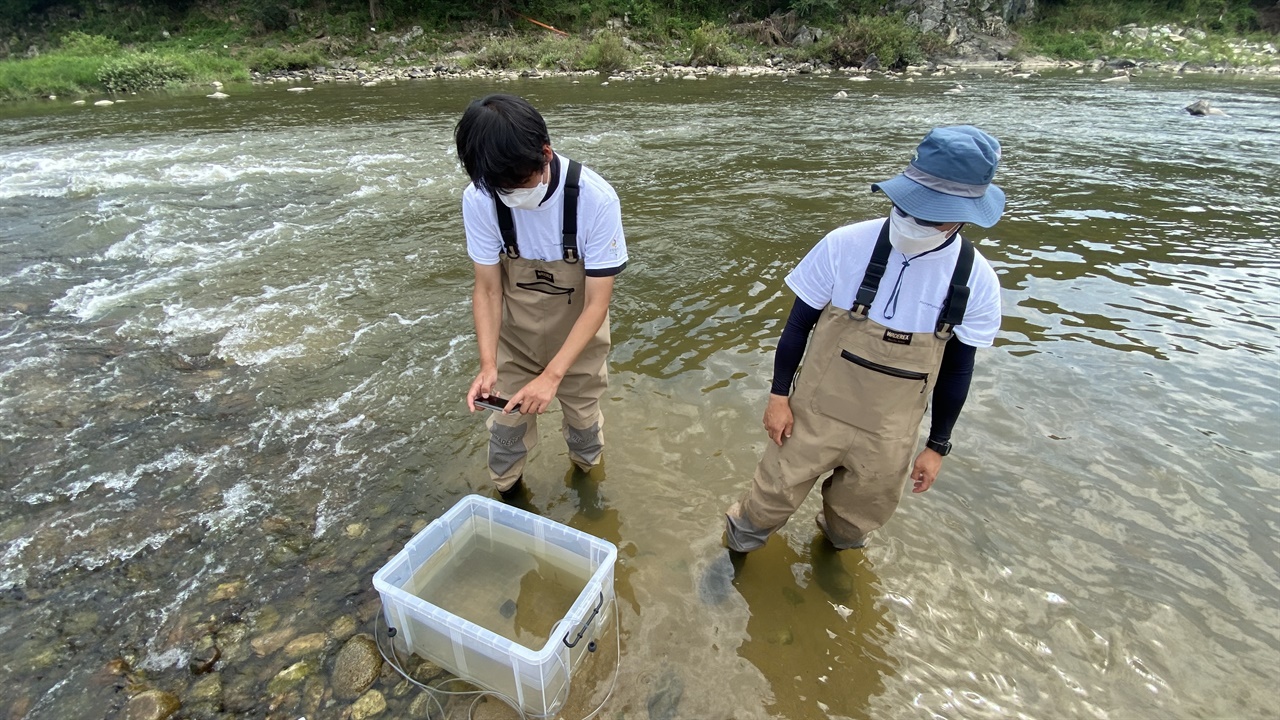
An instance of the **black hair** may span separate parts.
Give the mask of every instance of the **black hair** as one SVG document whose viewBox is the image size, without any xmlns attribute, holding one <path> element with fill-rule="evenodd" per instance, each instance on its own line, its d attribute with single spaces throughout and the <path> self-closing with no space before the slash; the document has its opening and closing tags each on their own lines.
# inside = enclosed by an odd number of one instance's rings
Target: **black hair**
<svg viewBox="0 0 1280 720">
<path fill-rule="evenodd" d="M 458 155 L 468 175 L 477 188 L 489 194 L 522 185 L 531 175 L 542 170 L 546 163 L 544 147 L 551 144 L 545 120 L 532 105 L 520 97 L 504 94 L 494 94 L 472 101 L 455 127 L 455 139 Z"/>
</svg>

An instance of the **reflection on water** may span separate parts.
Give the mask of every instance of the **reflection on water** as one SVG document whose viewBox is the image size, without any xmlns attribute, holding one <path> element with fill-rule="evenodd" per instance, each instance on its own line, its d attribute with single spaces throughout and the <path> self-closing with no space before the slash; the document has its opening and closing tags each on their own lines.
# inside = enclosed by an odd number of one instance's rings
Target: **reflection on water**
<svg viewBox="0 0 1280 720">
<path fill-rule="evenodd" d="M 693 83 L 448 82 L 288 93 L 277 87 L 237 90 L 230 103 L 158 95 L 106 109 L 8 105 L 0 109 L 0 515 L 0 667 L 12 718 L 94 718 L 117 713 L 132 682 L 177 693 L 189 717 L 340 717 L 348 704 L 325 699 L 332 654 L 355 632 L 371 632 L 378 605 L 370 576 L 418 530 L 467 492 L 488 492 L 483 424 L 458 402 L 476 365 L 459 203 L 463 179 L 450 145 L 453 122 L 471 97 L 496 89 L 521 91 L 546 112 L 558 149 L 588 162 L 620 191 L 633 258 L 616 291 L 606 471 L 576 472 L 561 445 L 546 444 L 528 465 L 526 507 L 619 545 L 617 631 L 577 676 L 566 717 L 582 717 L 606 696 L 620 643 L 621 675 L 609 713 L 654 718 L 1031 717 L 1267 717 L 1278 702 L 1268 670 L 1280 660 L 1277 429 L 1280 424 L 1280 193 L 1280 92 L 1272 81 L 1142 77 L 1123 89 L 1074 76 L 1030 82 L 978 77 L 940 103 L 947 79 L 861 82 L 846 103 L 830 99 L 841 78 L 729 79 Z M 940 483 L 909 499 L 864 552 L 832 553 L 814 536 L 815 499 L 765 548 L 735 565 L 722 546 L 722 510 L 743 490 L 766 440 L 759 426 L 776 340 L 791 299 L 781 279 L 825 232 L 885 211 L 868 184 L 894 175 L 930 126 L 973 122 L 1003 140 L 1008 213 L 996 228 L 969 230 L 1002 278 L 1006 319 L 997 347 L 984 353 Z M 389 716 L 404 717 L 413 697 L 381 679 Z M 1203 96 L 1233 117 L 1192 119 L 1180 108 Z M 302 661 L 311 672 L 292 685 L 279 674 Z"/>
</svg>

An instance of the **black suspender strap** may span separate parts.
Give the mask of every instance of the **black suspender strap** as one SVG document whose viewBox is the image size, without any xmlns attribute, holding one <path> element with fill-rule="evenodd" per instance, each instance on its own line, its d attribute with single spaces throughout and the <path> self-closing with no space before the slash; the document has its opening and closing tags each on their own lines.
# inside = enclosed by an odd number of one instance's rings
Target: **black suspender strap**
<svg viewBox="0 0 1280 720">
<path fill-rule="evenodd" d="M 562 245 L 564 262 L 576 263 L 580 257 L 577 233 L 577 209 L 580 190 L 580 177 L 582 166 L 578 161 L 570 160 L 566 176 L 564 188 L 564 201 L 562 227 Z"/>
<path fill-rule="evenodd" d="M 492 193 L 500 232 L 504 247 L 504 251 L 509 258 L 515 259 L 520 257 L 512 212 L 499 198 L 496 189 Z"/>
<path fill-rule="evenodd" d="M 935 335 L 949 337 L 952 329 L 963 322 L 970 293 L 968 283 L 974 260 L 975 248 L 967 238 L 961 237 L 962 244 L 957 262 L 951 278 L 949 290 L 942 307 L 935 330 Z"/>
<path fill-rule="evenodd" d="M 887 219 L 882 227 L 866 271 L 850 312 L 855 316 L 866 317 L 878 290 L 879 285 L 887 268 L 888 259 L 892 248 L 889 238 L 889 228 L 890 224 Z"/>
</svg>

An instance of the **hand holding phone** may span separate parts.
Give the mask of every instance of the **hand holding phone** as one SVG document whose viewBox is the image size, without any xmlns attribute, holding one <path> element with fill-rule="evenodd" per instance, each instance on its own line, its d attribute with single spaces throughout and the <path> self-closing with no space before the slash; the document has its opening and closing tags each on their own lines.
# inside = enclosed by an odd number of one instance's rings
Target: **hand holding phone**
<svg viewBox="0 0 1280 720">
<path fill-rule="evenodd" d="M 486 397 L 475 397 L 474 402 L 476 407 L 505 413 L 509 399 L 495 396 Z M 520 406 L 517 405 L 512 408 L 512 412 L 518 412 Z"/>
</svg>

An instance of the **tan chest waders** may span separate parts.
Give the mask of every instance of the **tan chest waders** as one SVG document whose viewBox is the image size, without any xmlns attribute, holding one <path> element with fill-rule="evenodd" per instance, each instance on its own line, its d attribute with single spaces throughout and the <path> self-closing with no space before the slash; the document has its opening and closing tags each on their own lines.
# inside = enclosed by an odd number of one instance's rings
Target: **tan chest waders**
<svg viewBox="0 0 1280 720">
<path fill-rule="evenodd" d="M 503 299 L 503 315 L 498 344 L 498 393 L 508 398 L 541 374 L 563 345 L 585 305 L 586 275 L 581 260 L 577 235 L 577 210 L 581 164 L 570 160 L 566 176 L 562 228 L 562 259 L 554 262 L 520 258 L 512 212 L 495 195 L 494 202 L 504 246 L 501 264 Z M 557 393 L 563 412 L 563 431 L 572 461 L 585 470 L 598 464 L 603 448 L 603 418 L 598 403 L 607 388 L 607 356 L 610 346 L 609 320 L 607 315 L 601 327 L 564 376 Z M 527 455 L 538 443 L 537 415 L 492 413 L 489 417 L 490 440 L 488 461 L 491 477 L 501 492 L 510 489 L 522 474 Z"/>
<path fill-rule="evenodd" d="M 886 269 L 891 247 L 885 222 L 851 310 L 828 305 L 818 321 L 789 403 L 794 417 L 793 435 L 779 446 L 770 440 L 746 495 L 726 512 L 728 545 L 744 553 L 758 548 L 793 515 L 821 475 L 833 472 L 822 485 L 823 511 L 816 519 L 831 542 L 840 549 L 862 546 L 868 533 L 884 524 L 895 511 L 908 478 L 918 433 L 952 328 L 962 322 L 969 294 L 967 283 L 975 252 L 968 240 L 960 237 L 961 251 L 934 333 L 898 333 L 867 317 Z"/>
</svg>

